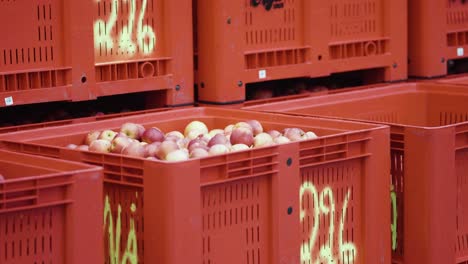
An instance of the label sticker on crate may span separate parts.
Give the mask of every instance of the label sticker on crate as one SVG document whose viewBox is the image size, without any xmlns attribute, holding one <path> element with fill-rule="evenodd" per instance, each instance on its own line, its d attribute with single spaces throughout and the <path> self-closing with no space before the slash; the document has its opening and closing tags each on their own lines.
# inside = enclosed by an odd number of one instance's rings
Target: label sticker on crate
<svg viewBox="0 0 468 264">
<path fill-rule="evenodd" d="M 259 70 L 259 79 L 265 79 L 266 77 L 266 70 Z"/>
<path fill-rule="evenodd" d="M 13 99 L 10 95 L 10 97 L 7 97 L 4 99 L 6 107 L 7 106 L 9 106 L 13 105 L 14 101 L 13 103 Z"/>
<path fill-rule="evenodd" d="M 457 56 L 464 56 L 464 48 L 460 47 L 461 48 L 457 48 Z"/>
</svg>

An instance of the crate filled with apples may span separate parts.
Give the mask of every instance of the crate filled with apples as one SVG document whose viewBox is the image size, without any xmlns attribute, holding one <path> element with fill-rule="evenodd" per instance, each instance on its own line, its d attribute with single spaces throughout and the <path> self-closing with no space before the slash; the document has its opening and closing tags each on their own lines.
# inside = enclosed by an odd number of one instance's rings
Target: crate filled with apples
<svg viewBox="0 0 468 264">
<path fill-rule="evenodd" d="M 306 132 L 299 128 L 286 128 L 280 131 L 274 129 L 266 131 L 258 120 L 248 120 L 235 123 L 222 128 L 208 128 L 204 122 L 196 120 L 187 124 L 183 132 L 175 130 L 166 132 L 154 126 L 146 127 L 140 124 L 128 122 L 124 123 L 118 131 L 108 129 L 101 131 L 97 130 L 89 132 L 83 140 L 83 145 L 68 144 L 66 148 L 83 150 L 95 152 L 120 154 L 153 160 L 176 161 L 183 161 L 192 158 L 198 158 L 261 147 L 266 147 L 272 145 L 317 138 L 316 134 L 310 130 Z"/>
<path fill-rule="evenodd" d="M 353 230 L 356 235 L 345 244 L 356 253 L 354 263 L 376 263 L 381 261 L 368 252 L 377 252 L 373 245 L 381 245 L 386 251 L 389 247 L 390 210 L 386 209 L 389 204 L 389 129 L 385 126 L 343 121 L 339 120 L 227 109 L 198 107 L 56 127 L 52 127 L 0 135 L 0 146 L 12 150 L 83 162 L 104 167 L 104 204 L 108 204 L 104 226 L 105 259 L 117 256 L 116 263 L 126 262 L 123 256 L 131 256 L 135 263 L 224 263 L 229 264 L 254 263 L 254 259 L 261 259 L 266 263 L 275 263 L 282 260 L 300 264 L 299 256 L 310 256 L 323 249 L 323 243 L 303 244 L 304 239 L 316 234 L 329 234 L 331 225 Z M 331 217 L 332 224 L 323 226 L 307 225 L 305 221 L 313 222 L 312 217 Z M 331 216 L 326 209 L 335 206 L 339 216 Z M 342 245 L 337 245 L 329 252 L 340 252 Z M 332 239 L 346 231 L 336 231 Z M 336 253 L 335 261 L 342 261 Z M 101 224 L 96 230 L 103 230 Z"/>
</svg>

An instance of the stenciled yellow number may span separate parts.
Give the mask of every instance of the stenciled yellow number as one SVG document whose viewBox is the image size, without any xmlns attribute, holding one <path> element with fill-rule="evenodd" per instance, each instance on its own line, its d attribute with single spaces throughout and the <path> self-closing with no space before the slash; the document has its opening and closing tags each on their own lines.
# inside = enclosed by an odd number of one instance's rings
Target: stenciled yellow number
<svg viewBox="0 0 468 264">
<path fill-rule="evenodd" d="M 300 220 L 302 224 L 306 216 L 313 213 L 314 224 L 310 233 L 309 241 L 304 242 L 301 246 L 301 263 L 309 263 L 313 264 L 326 263 L 330 264 L 335 263 L 354 263 L 357 252 L 357 250 L 354 244 L 350 242 L 344 242 L 343 237 L 347 210 L 350 194 L 349 188 L 343 202 L 338 233 L 338 256 L 336 256 L 334 251 L 335 231 L 336 208 L 333 191 L 330 187 L 326 187 L 319 193 L 314 185 L 310 182 L 305 182 L 300 189 Z M 329 219 L 328 241 L 324 242 L 320 249 L 318 251 L 318 257 L 313 257 L 313 251 L 318 234 L 319 224 L 321 214 Z M 305 208 L 305 204 L 306 194 L 309 194 L 313 200 L 313 212 L 310 212 L 310 208 Z"/>
<path fill-rule="evenodd" d="M 156 35 L 154 29 L 149 25 L 143 23 L 147 7 L 147 0 L 142 0 L 142 5 L 140 11 L 136 27 L 136 32 L 137 45 L 135 44 L 133 40 L 134 35 L 136 10 L 136 0 L 122 0 L 130 3 L 130 8 L 128 16 L 128 21 L 127 25 L 123 26 L 119 34 L 119 50 L 126 53 L 129 56 L 134 56 L 136 53 L 136 47 L 138 46 L 141 51 L 144 55 L 149 55 L 154 52 L 156 41 Z M 118 19 L 119 1 L 117 0 L 113 0 L 111 3 L 111 11 L 107 22 L 101 19 L 96 20 L 94 24 L 94 31 L 95 49 L 103 48 L 108 49 L 114 48 L 114 37 L 111 35 Z M 96 0 L 98 3 L 102 0 Z"/>
<path fill-rule="evenodd" d="M 138 264 L 138 254 L 137 239 L 134 220 L 133 218 L 130 218 L 130 229 L 128 234 L 127 243 L 125 250 L 121 259 L 120 255 L 121 249 L 120 245 L 121 235 L 121 214 L 122 210 L 121 205 L 118 205 L 118 209 L 116 222 L 115 227 L 115 237 L 114 234 L 114 221 L 111 208 L 110 201 L 108 196 L 105 197 L 104 216 L 104 228 L 105 230 L 107 225 L 107 231 L 109 239 L 109 250 L 110 264 Z M 132 202 L 130 209 L 133 214 L 136 213 L 136 206 Z"/>
</svg>

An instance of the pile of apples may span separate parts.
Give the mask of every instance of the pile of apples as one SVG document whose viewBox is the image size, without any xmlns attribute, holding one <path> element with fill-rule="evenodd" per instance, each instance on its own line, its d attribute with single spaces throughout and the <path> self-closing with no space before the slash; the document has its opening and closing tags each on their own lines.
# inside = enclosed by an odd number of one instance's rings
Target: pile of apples
<svg viewBox="0 0 468 264">
<path fill-rule="evenodd" d="M 185 127 L 184 134 L 178 131 L 172 131 L 165 133 L 156 127 L 145 128 L 141 125 L 133 123 L 126 123 L 121 126 L 119 133 L 111 130 L 97 131 L 93 131 L 87 134 L 84 140 L 84 144 L 79 146 L 71 144 L 66 148 L 83 150 L 102 153 L 114 153 L 154 160 L 177 161 L 183 161 L 192 158 L 201 158 L 209 156 L 244 150 L 252 148 L 263 147 L 295 141 L 313 139 L 318 137 L 314 132 L 305 132 L 301 129 L 297 128 L 287 128 L 282 131 L 272 130 L 264 132 L 263 127 L 259 121 L 255 120 L 250 120 L 245 122 L 240 122 L 226 126 L 224 129 L 218 129 L 208 130 L 208 128 L 202 121 L 192 121 Z"/>
</svg>

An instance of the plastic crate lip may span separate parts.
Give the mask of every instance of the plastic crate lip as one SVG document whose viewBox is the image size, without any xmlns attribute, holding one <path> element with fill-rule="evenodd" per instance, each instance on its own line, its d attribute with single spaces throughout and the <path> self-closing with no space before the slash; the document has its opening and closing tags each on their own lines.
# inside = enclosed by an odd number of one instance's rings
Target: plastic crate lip
<svg viewBox="0 0 468 264">
<path fill-rule="evenodd" d="M 368 38 L 363 38 L 346 40 L 335 41 L 329 42 L 329 46 L 339 45 L 346 44 L 359 43 L 373 41 L 390 40 L 390 38 L 388 37 L 376 37 L 374 38 L 370 37 L 366 37 Z M 386 54 L 382 54 L 380 55 L 384 55 Z"/>
<path fill-rule="evenodd" d="M 386 125 L 394 127 L 419 129 L 428 130 L 437 130 L 443 128 L 455 127 L 468 124 L 468 121 L 440 126 L 422 126 L 389 122 L 375 121 L 350 117 L 340 117 L 323 114 L 316 115 L 312 114 L 305 114 L 294 111 L 306 108 L 303 106 L 312 105 L 315 107 L 346 103 L 355 101 L 354 97 L 349 99 L 350 95 L 354 96 L 363 95 L 360 99 L 371 99 L 394 95 L 409 94 L 416 94 L 420 93 L 429 94 L 460 95 L 464 95 L 468 97 L 468 90 L 462 86 L 458 85 L 446 84 L 447 85 L 427 82 L 411 82 L 407 83 L 388 84 L 381 87 L 370 86 L 373 89 L 365 89 L 369 86 L 362 86 L 362 90 L 354 90 L 344 93 L 340 93 L 320 95 L 316 96 L 264 104 L 245 107 L 242 109 L 273 113 L 277 113 L 280 108 L 283 113 L 304 117 L 320 117 L 328 119 L 340 120 Z"/>
<path fill-rule="evenodd" d="M 52 167 L 46 167 L 58 172 L 52 172 L 43 174 L 36 176 L 30 176 L 13 179 L 7 179 L 6 177 L 4 181 L 0 182 L 0 186 L 6 183 L 11 183 L 29 180 L 45 179 L 63 176 L 67 174 L 71 175 L 78 174 L 102 171 L 102 168 L 97 166 L 86 164 L 79 162 L 57 159 L 29 154 L 0 149 L 0 153 L 2 153 L 19 157 L 28 157 L 33 158 L 37 160 L 48 162 L 48 166 L 53 166 L 53 163 L 69 164 L 77 167 L 72 169 L 66 170 L 58 171 Z M 21 162 L 17 162 L 17 164 L 21 165 Z M 40 167 L 39 165 L 34 167 Z"/>
<path fill-rule="evenodd" d="M 118 60 L 110 62 L 103 62 L 97 63 L 94 65 L 99 66 L 104 66 L 120 64 L 139 63 L 142 62 L 156 61 L 171 60 L 174 58 L 171 56 L 163 56 L 155 58 L 149 57 L 140 59 Z"/>
<path fill-rule="evenodd" d="M 261 49 L 257 49 L 254 51 L 252 51 L 248 50 L 244 52 L 244 55 L 252 55 L 260 53 L 275 52 L 287 51 L 291 50 L 304 49 L 311 48 L 311 46 L 309 45 L 297 45 L 293 46 L 289 46 L 285 48 L 279 48 Z"/>
</svg>

